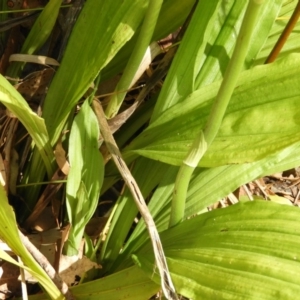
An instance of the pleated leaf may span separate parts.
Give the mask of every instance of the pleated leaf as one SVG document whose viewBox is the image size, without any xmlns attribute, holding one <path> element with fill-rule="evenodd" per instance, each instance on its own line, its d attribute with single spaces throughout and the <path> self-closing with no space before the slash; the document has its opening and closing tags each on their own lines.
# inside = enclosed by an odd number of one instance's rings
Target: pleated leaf
<svg viewBox="0 0 300 300">
<path fill-rule="evenodd" d="M 229 165 L 213 168 L 197 168 L 194 173 L 190 184 L 186 202 L 185 217 L 187 218 L 197 213 L 202 213 L 207 210 L 208 206 L 225 197 L 239 187 L 255 179 L 278 172 L 290 169 L 300 164 L 300 142 L 288 147 L 281 151 L 256 162 L 238 165 Z M 167 230 L 169 224 L 170 208 L 173 190 L 174 190 L 174 179 L 178 171 L 177 167 L 161 164 L 162 166 L 159 172 L 163 179 L 160 182 L 151 198 L 149 205 L 149 209 L 155 221 L 157 227 L 159 231 Z M 141 220 L 128 240 L 115 264 L 115 268 L 120 270 L 133 264 L 130 256 L 147 241 L 148 235 L 144 222 Z M 143 164 L 147 170 L 147 174 L 153 173 L 158 166 L 154 165 L 150 167 L 144 162 Z M 142 172 L 138 172 L 137 176 L 142 176 Z M 153 185 L 153 188 L 157 185 Z"/>
<path fill-rule="evenodd" d="M 125 270 L 106 277 L 72 287 L 70 289 L 72 293 L 77 300 L 95 300 L 102 299 L 117 300 L 121 299 L 128 300 L 145 300 L 156 294 L 160 289 L 160 285 L 154 282 L 136 265 Z M 44 293 L 28 297 L 31 300 L 45 300 L 49 298 Z"/>
<path fill-rule="evenodd" d="M 171 275 L 178 292 L 186 297 L 194 299 L 291 299 L 296 298 L 300 291 L 300 280 L 298 276 L 300 269 L 300 230 L 298 224 L 300 213 L 299 208 L 261 201 L 255 201 L 235 205 L 225 209 L 221 209 L 206 213 L 184 222 L 172 229 L 163 232 L 161 236 Z M 149 243 L 145 248 L 140 250 L 135 257 L 141 268 L 152 278 L 157 282 L 157 277 L 153 275 L 153 262 Z"/>
<path fill-rule="evenodd" d="M 273 64 L 258 67 L 242 73 L 227 110 L 218 135 L 200 162 L 200 166 L 211 167 L 232 164 L 251 162 L 261 159 L 299 141 L 300 135 L 300 123 L 298 117 L 300 110 L 298 98 L 300 94 L 300 85 L 298 73 L 300 65 L 300 55 L 293 54 Z M 124 157 L 132 157 L 133 153 L 174 165 L 180 165 L 186 154 L 195 136 L 204 125 L 220 83 L 214 83 L 198 90 L 187 97 L 185 101 L 174 106 L 166 111 L 129 145 L 124 153 Z"/>
</svg>

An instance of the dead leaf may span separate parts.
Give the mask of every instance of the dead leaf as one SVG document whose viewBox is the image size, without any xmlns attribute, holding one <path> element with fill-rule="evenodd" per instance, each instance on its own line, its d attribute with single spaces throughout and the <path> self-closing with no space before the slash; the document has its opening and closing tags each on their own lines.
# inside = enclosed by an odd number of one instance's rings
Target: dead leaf
<svg viewBox="0 0 300 300">
<path fill-rule="evenodd" d="M 24 98 L 28 101 L 36 99 L 40 100 L 40 99 L 45 93 L 49 83 L 54 74 L 54 70 L 50 68 L 46 68 L 45 70 L 39 71 L 34 72 L 29 75 L 20 83 L 16 85 L 15 86 L 15 87 Z"/>
<path fill-rule="evenodd" d="M 46 232 L 51 229 L 56 227 L 57 225 L 55 218 L 52 213 L 52 208 L 49 206 L 45 208 L 37 218 L 31 225 L 31 228 L 39 232 Z"/>
<path fill-rule="evenodd" d="M 70 167 L 70 166 L 66 158 L 66 153 L 62 146 L 61 140 L 60 139 L 56 145 L 54 154 L 55 154 L 56 161 L 58 165 L 62 172 L 66 175 L 68 175 Z"/>
<path fill-rule="evenodd" d="M 13 296 L 21 296 L 21 284 L 19 280 L 18 279 L 20 272 L 20 271 L 19 267 L 5 261 L 4 260 L 1 264 L 0 271 L 0 299 L 7 299 L 12 297 Z"/>
<path fill-rule="evenodd" d="M 93 268 L 99 269 L 102 268 L 101 266 L 94 262 L 93 262 L 85 256 L 81 257 L 80 259 L 77 255 L 69 257 L 69 256 L 62 255 L 61 258 L 59 272 L 61 277 L 65 283 L 66 282 L 70 287 L 71 284 L 75 282 L 75 276 L 81 276 L 85 273 Z"/>
<path fill-rule="evenodd" d="M 108 219 L 108 217 L 94 217 L 96 218 L 92 218 L 88 223 L 85 228 L 85 231 L 87 235 L 93 238 L 99 237 L 99 236 L 103 229 Z"/>
</svg>

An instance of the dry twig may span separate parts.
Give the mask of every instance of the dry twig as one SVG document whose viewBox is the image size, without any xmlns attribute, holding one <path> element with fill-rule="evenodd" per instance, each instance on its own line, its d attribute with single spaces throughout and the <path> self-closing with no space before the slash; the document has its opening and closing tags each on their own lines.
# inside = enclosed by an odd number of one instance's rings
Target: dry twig
<svg viewBox="0 0 300 300">
<path fill-rule="evenodd" d="M 52 266 L 44 255 L 32 244 L 26 236 L 24 236 L 19 230 L 19 235 L 22 242 L 25 247 L 39 264 L 48 275 L 51 279 L 53 282 L 62 293 L 65 296 L 66 300 L 75 300 L 74 296 L 72 294 L 69 289 L 67 284 L 63 281 L 59 275 Z"/>
</svg>

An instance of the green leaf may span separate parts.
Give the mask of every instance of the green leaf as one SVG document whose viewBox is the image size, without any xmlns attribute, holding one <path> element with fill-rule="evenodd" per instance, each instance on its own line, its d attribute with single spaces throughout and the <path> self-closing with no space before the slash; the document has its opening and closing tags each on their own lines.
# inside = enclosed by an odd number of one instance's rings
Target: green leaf
<svg viewBox="0 0 300 300">
<path fill-rule="evenodd" d="M 216 16 L 217 10 L 220 4 L 220 1 L 215 0 L 213 1 L 205 2 L 199 1 L 191 22 L 170 69 L 162 90 L 157 101 L 151 120 L 155 120 L 165 108 L 171 106 L 194 91 L 195 78 L 197 77 L 199 70 L 199 62 L 203 54 L 209 37 L 209 33 L 212 29 L 216 21 Z M 197 27 L 197 38 L 195 38 L 195 30 Z M 182 58 L 186 58 L 183 61 Z"/>
<path fill-rule="evenodd" d="M 50 35 L 55 24 L 59 11 L 62 1 L 60 0 L 50 0 L 38 17 L 31 29 L 21 49 L 20 53 L 28 54 L 32 54 L 39 50 L 44 44 Z M 26 63 L 13 62 L 9 67 L 8 71 L 8 75 L 14 77 L 18 77 L 21 69 Z"/>
<path fill-rule="evenodd" d="M 105 111 L 106 116 L 109 118 L 116 116 L 123 102 L 126 95 L 126 90 L 130 89 L 140 65 L 141 65 L 143 58 L 152 39 L 153 33 L 157 20 L 163 1 L 161 0 L 150 0 L 145 15 L 139 34 L 137 41 L 134 48 L 132 49 L 132 53 L 129 58 L 125 68 L 124 68 L 122 76 L 118 82 L 115 88 L 115 93 L 111 96 L 107 107 Z"/>
<path fill-rule="evenodd" d="M 21 53 L 31 54 L 40 49 L 46 41 L 50 35 L 55 24 L 59 11 L 62 1 L 60 0 L 51 0 L 44 8 L 43 10 L 32 27 L 24 44 Z"/>
<path fill-rule="evenodd" d="M 183 39 L 170 69 L 154 111 L 151 121 L 154 121 L 164 111 L 170 107 L 185 100 L 186 96 L 202 86 L 207 85 L 222 78 L 224 74 L 233 51 L 244 14 L 248 1 L 229 1 L 221 1 L 199 2 L 195 11 L 191 22 Z M 249 68 L 266 39 L 273 24 L 280 7 L 282 0 L 267 0 L 263 5 L 254 30 L 247 56 L 245 62 L 245 68 Z"/>
<path fill-rule="evenodd" d="M 276 195 L 270 195 L 268 196 L 270 200 L 271 201 L 279 204 L 290 205 L 288 206 L 293 206 L 292 202 L 289 200 L 287 198 Z"/>
<path fill-rule="evenodd" d="M 67 199 L 66 203 L 69 220 L 72 225 L 70 231 L 67 246 L 67 251 L 68 255 L 72 255 L 77 254 L 80 242 L 82 238 L 85 226 L 95 212 L 98 202 L 104 174 L 104 164 L 102 156 L 98 149 L 99 127 L 96 117 L 87 100 L 81 108 L 72 125 L 69 143 L 69 154 L 70 170 L 67 181 L 66 189 Z"/>
<path fill-rule="evenodd" d="M 36 145 L 39 153 L 43 159 L 49 178 L 54 171 L 53 167 L 51 165 L 54 159 L 54 155 L 51 146 L 49 142 L 49 138 L 47 130 L 43 119 L 33 112 L 26 101 L 10 83 L 0 74 L 0 100 L 18 119 L 24 126 L 32 138 Z"/>
<path fill-rule="evenodd" d="M 213 143 L 201 161 L 199 166 L 211 167 L 229 164 L 252 162 L 263 158 L 298 141 L 300 136 L 298 117 L 299 111 L 298 99 L 300 90 L 298 71 L 300 64 L 300 58 L 299 54 L 294 54 L 273 64 L 257 67 L 251 70 L 243 72 L 232 97 L 218 135 Z M 184 102 L 179 103 L 166 111 L 129 145 L 123 154 L 125 159 L 137 154 L 174 165 L 179 165 L 185 156 L 189 146 L 198 132 L 204 125 L 212 104 L 220 83 L 214 83 L 198 90 L 187 97 Z"/>
<path fill-rule="evenodd" d="M 132 300 L 143 300 L 148 299 L 160 290 L 160 286 L 147 277 L 147 275 L 136 265 L 125 270 L 106 277 L 72 287 L 70 289 L 74 297 L 78 300 L 95 300 L 102 299 L 117 300 L 121 299 Z M 40 300 L 49 299 L 43 293 L 29 297 L 30 300 Z"/>
<path fill-rule="evenodd" d="M 225 197 L 239 187 L 257 178 L 292 168 L 300 164 L 300 141 L 296 144 L 292 145 L 277 153 L 269 156 L 262 160 L 253 163 L 238 165 L 230 165 L 207 169 L 200 168 L 196 169 L 189 186 L 189 189 L 186 201 L 185 217 L 188 218 L 196 213 L 200 213 L 210 205 Z M 168 226 L 170 210 L 170 204 L 174 187 L 172 179 L 176 177 L 177 168 L 173 166 L 166 166 L 159 171 L 163 178 L 151 198 L 149 205 L 149 209 L 155 221 L 157 227 L 159 231 L 166 230 Z M 131 265 L 130 255 L 136 251 L 140 246 L 144 244 L 148 236 L 143 220 L 141 220 L 137 226 L 124 247 L 122 252 L 116 263 L 118 270 Z M 145 165 L 143 173 L 155 172 L 155 164 L 152 169 Z M 142 176 L 140 172 L 135 176 Z"/>
<path fill-rule="evenodd" d="M 178 169 L 177 167 L 164 164 L 159 162 L 151 163 L 151 160 L 141 157 L 135 163 L 135 167 L 133 175 L 136 178 L 141 178 L 145 177 L 149 179 L 145 189 L 145 184 L 143 181 L 139 181 L 139 186 L 145 196 L 149 197 L 151 199 L 148 205 L 152 216 L 154 218 L 157 229 L 161 231 L 167 228 L 168 226 L 170 215 L 170 204 L 171 198 L 174 188 L 174 183 Z M 122 248 L 118 258 L 115 261 L 112 270 L 121 270 L 132 265 L 131 255 L 137 251 L 148 239 L 148 233 L 143 219 L 140 219 L 134 231 L 130 235 L 125 244 Z M 127 220 L 125 224 L 131 225 L 134 218 L 126 219 L 127 214 L 120 209 L 120 214 L 119 219 Z M 128 207 L 133 201 L 130 196 L 126 201 Z M 151 179 L 153 175 L 157 173 L 158 181 Z M 155 188 L 155 192 L 152 196 L 152 192 Z M 126 229 L 128 234 L 130 227 Z"/>
<path fill-rule="evenodd" d="M 178 293 L 193 299 L 291 299 L 296 298 L 300 291 L 300 281 L 297 275 L 300 270 L 300 230 L 298 224 L 300 213 L 298 208 L 260 201 L 241 203 L 225 209 L 221 209 L 206 213 L 184 222 L 174 228 L 161 233 L 161 236 L 171 275 Z M 148 276 L 157 282 L 158 278 L 153 272 L 153 262 L 151 250 L 149 243 L 138 252 L 135 257 L 143 271 L 147 272 Z"/>
<path fill-rule="evenodd" d="M 57 141 L 67 118 L 79 100 L 84 94 L 99 72 L 115 55 L 126 42 L 131 38 L 142 19 L 147 5 L 147 1 L 129 0 L 119 0 L 115 1 L 86 1 L 72 32 L 60 66 L 51 84 L 44 103 L 43 114 L 50 137 L 53 145 Z"/>
<path fill-rule="evenodd" d="M 80 285 L 71 289 L 72 292 L 76 298 L 80 300 L 91 299 L 89 300 L 108 299 L 112 300 L 117 299 L 140 300 L 148 299 L 160 290 L 160 285 L 155 283 L 145 275 L 143 271 L 135 267 L 132 267 L 125 270 L 100 279 L 89 283 Z"/>
<path fill-rule="evenodd" d="M 268 38 L 260 51 L 252 63 L 253 66 L 264 63 L 275 45 L 287 24 L 295 9 L 298 2 L 297 0 L 284 0 L 281 9 L 268 35 Z M 298 38 L 300 28 L 300 24 L 298 21 L 292 32 L 286 41 L 277 58 L 281 58 L 285 56 L 290 53 L 294 53 L 299 52 L 300 42 Z"/>
<path fill-rule="evenodd" d="M 103 264 L 103 268 L 99 271 L 104 274 L 111 273 L 113 269 L 113 264 L 118 265 L 118 257 L 121 250 L 124 246 L 125 241 L 132 226 L 132 222 L 138 213 L 137 207 L 133 200 L 130 192 L 126 189 L 123 195 L 119 198 L 116 211 L 110 225 L 109 230 L 104 243 L 101 249 L 100 259 Z M 148 195 L 161 181 L 164 177 L 164 171 L 166 167 L 165 165 L 142 158 L 137 160 L 138 164 L 133 167 L 132 172 L 133 177 L 136 178 L 137 183 L 140 188 L 143 195 Z M 147 176 L 143 176 L 146 169 L 147 171 Z M 148 231 L 146 234 L 146 240 L 148 237 Z"/>
<path fill-rule="evenodd" d="M 183 24 L 194 4 L 196 0 L 187 0 L 183 1 L 179 0 L 164 0 L 162 6 L 157 24 L 153 36 L 152 41 L 157 41 L 165 37 L 169 34 L 175 32 Z M 139 29 L 138 28 L 135 34 L 130 41 L 129 41 L 103 70 L 101 73 L 101 80 L 105 80 L 110 78 L 121 72 L 124 68 L 135 44 L 139 33 Z"/>
<path fill-rule="evenodd" d="M 43 109 L 43 115 L 48 132 L 51 144 L 54 145 L 60 136 L 63 128 L 67 119 L 74 111 L 74 107 L 87 90 L 99 72 L 115 55 L 120 49 L 133 35 L 142 20 L 147 4 L 145 1 L 132 0 L 102 1 L 94 1 L 90 0 L 85 2 L 82 10 L 76 22 L 67 45 L 61 64 L 52 81 L 45 99 Z M 25 172 L 24 181 L 30 183 L 42 181 L 45 173 L 39 154 L 35 151 L 32 159 L 34 163 L 29 165 Z M 25 198 L 32 203 L 28 206 L 31 208 L 37 200 L 40 186 L 34 186 L 23 191 L 21 191 Z"/>
<path fill-rule="evenodd" d="M 5 193 L 4 189 L 2 185 L 0 185 L 0 236 L 1 240 L 5 242 L 11 249 L 14 253 L 20 257 L 27 268 L 26 268 L 39 282 L 44 288 L 52 299 L 64 299 L 64 297 L 37 262 L 33 258 L 24 246 L 19 237 L 18 230 L 16 223 L 15 216 L 12 207 L 8 204 L 8 200 Z M 11 258 L 4 252 L 0 251 L 0 257 L 13 263 L 19 264 Z"/>
</svg>

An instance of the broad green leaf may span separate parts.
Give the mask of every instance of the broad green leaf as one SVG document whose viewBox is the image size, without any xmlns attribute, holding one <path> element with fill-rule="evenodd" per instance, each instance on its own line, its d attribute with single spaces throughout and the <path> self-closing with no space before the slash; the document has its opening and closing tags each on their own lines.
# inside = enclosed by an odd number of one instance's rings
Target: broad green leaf
<svg viewBox="0 0 300 300">
<path fill-rule="evenodd" d="M 194 173 L 190 183 L 186 205 L 185 217 L 187 218 L 201 212 L 205 208 L 226 196 L 240 186 L 258 178 L 295 167 L 300 164 L 300 141 L 298 143 L 290 146 L 279 152 L 269 156 L 262 160 L 256 162 L 239 165 L 230 165 L 207 169 L 197 168 Z M 149 209 L 155 221 L 157 227 L 159 231 L 165 230 L 168 228 L 170 212 L 170 206 L 174 185 L 174 179 L 178 171 L 177 167 L 164 165 L 166 166 L 160 172 L 163 177 L 151 198 L 149 205 Z M 147 241 L 148 235 L 144 222 L 140 221 L 124 247 L 122 252 L 116 262 L 115 267 L 118 270 L 122 269 L 131 265 L 130 255 L 135 252 Z M 135 175 L 139 177 L 146 173 L 155 172 L 156 165 L 145 166 L 143 171 Z"/>
<path fill-rule="evenodd" d="M 300 291 L 300 280 L 298 276 L 300 269 L 299 259 L 300 255 L 300 230 L 298 224 L 300 213 L 298 208 L 261 201 L 255 201 L 235 205 L 229 208 L 216 210 L 196 217 L 182 223 L 174 228 L 161 233 L 161 236 L 171 275 L 178 293 L 193 299 L 291 299 L 296 298 Z M 149 243 L 134 256 L 142 269 L 157 282 L 158 278 L 153 271 L 153 260 Z"/>
<path fill-rule="evenodd" d="M 300 64 L 300 58 L 299 54 L 294 54 L 273 64 L 257 67 L 251 70 L 243 72 L 232 97 L 218 135 L 213 143 L 201 161 L 200 166 L 210 167 L 231 164 L 251 162 L 261 159 L 294 143 L 298 142 L 300 136 L 298 116 L 299 112 L 298 98 L 300 93 L 300 86 L 298 72 Z M 204 125 L 220 83 L 214 83 L 198 90 L 187 97 L 184 102 L 179 103 L 166 111 L 129 145 L 123 153 L 124 157 L 130 158 L 136 154 L 178 166 L 185 156 L 187 151 L 195 136 Z"/>
<path fill-rule="evenodd" d="M 61 132 L 67 118 L 79 100 L 84 94 L 99 72 L 115 55 L 126 42 L 131 38 L 142 19 L 147 5 L 147 1 L 129 0 L 119 0 L 115 1 L 86 1 L 72 32 L 60 66 L 51 84 L 44 103 L 43 114 L 52 144 L 56 142 Z"/>
<path fill-rule="evenodd" d="M 43 119 L 33 112 L 26 101 L 10 83 L 0 74 L 0 100 L 18 119 L 24 126 L 32 138 L 36 145 L 39 153 L 41 156 L 45 165 L 48 175 L 51 176 L 53 171 L 51 164 L 54 159 L 54 155 L 51 146 L 49 142 L 49 138 L 47 130 Z"/>
<path fill-rule="evenodd" d="M 86 284 L 80 285 L 71 289 L 72 292 L 76 298 L 84 300 L 88 299 L 92 300 L 105 299 L 109 299 L 111 300 L 116 299 L 141 300 L 148 299 L 160 290 L 160 284 L 156 284 L 150 279 L 139 269 L 134 266 L 125 270 Z"/>
<path fill-rule="evenodd" d="M 292 202 L 286 198 L 281 196 L 275 195 L 270 195 L 268 196 L 270 200 L 271 201 L 279 204 L 290 205 L 288 206 L 293 206 Z"/>
<path fill-rule="evenodd" d="M 95 300 L 102 299 L 117 300 L 121 299 L 130 300 L 143 300 L 148 299 L 160 290 L 160 286 L 147 277 L 147 275 L 136 265 L 125 270 L 100 279 L 95 280 L 88 283 L 81 284 L 70 288 L 73 295 L 77 300 Z M 49 299 L 43 293 L 29 297 L 30 300 L 44 300 Z"/>
<path fill-rule="evenodd" d="M 24 246 L 19 237 L 17 225 L 12 207 L 8 204 L 8 200 L 5 193 L 4 189 L 2 185 L 0 185 L 0 236 L 1 240 L 5 242 L 11 249 L 14 253 L 20 257 L 27 268 L 26 268 L 39 282 L 44 288 L 52 299 L 64 299 L 64 297 L 37 262 L 33 258 Z M 6 253 L 1 251 L 0 256 L 1 258 L 6 259 L 11 262 L 14 262 Z"/>
<path fill-rule="evenodd" d="M 96 116 L 86 100 L 73 123 L 69 140 L 69 153 L 70 171 L 68 175 L 66 189 L 66 202 L 68 215 L 71 226 L 66 250 L 68 255 L 73 255 L 77 254 L 84 231 L 85 226 L 93 215 L 97 207 L 104 174 L 104 164 L 102 156 L 98 149 L 99 128 Z"/>
<path fill-rule="evenodd" d="M 181 44 L 181 48 L 177 54 L 167 80 L 164 83 L 165 92 L 168 80 L 175 85 L 174 90 L 170 86 L 171 93 L 166 93 L 162 99 L 161 109 L 165 106 L 167 107 L 179 101 L 184 99 L 183 94 L 190 92 L 193 88 L 192 79 L 188 79 L 177 75 L 176 71 L 188 72 L 190 70 L 190 78 L 194 77 L 198 75 L 196 86 L 209 83 L 216 78 L 220 78 L 225 69 L 232 51 L 235 42 L 235 38 L 243 16 L 243 11 L 247 3 L 246 1 L 227 1 L 222 3 L 218 11 L 217 20 L 212 28 L 207 19 L 209 32 L 201 32 L 208 41 L 208 44 L 197 66 L 187 66 L 190 57 L 195 57 L 191 53 L 201 47 L 201 41 L 199 44 L 199 22 L 205 23 L 205 19 L 209 14 L 206 8 L 212 8 L 216 4 L 210 3 L 199 3 L 201 10 L 198 9 L 194 14 L 194 18 L 190 25 L 185 37 Z M 155 193 L 155 199 L 152 198 L 150 204 L 151 210 L 154 216 L 161 210 L 161 220 L 168 221 L 169 211 L 164 208 L 169 206 L 169 198 L 173 188 L 172 182 L 175 178 L 177 170 L 176 168 L 163 165 L 163 170 L 156 173 L 163 172 L 164 177 Z M 281 1 L 271 1 L 265 5 L 255 30 L 255 40 L 252 44 L 248 53 L 247 60 L 251 61 L 259 49 L 266 38 L 269 30 L 279 9 Z M 129 239 L 125 252 L 130 253 L 130 249 L 136 249 L 139 245 L 136 241 L 130 242 L 139 236 L 139 230 L 136 229 Z M 150 166 L 139 172 L 135 175 L 139 178 L 150 172 L 154 172 L 156 166 Z M 147 234 L 141 235 L 140 242 L 143 243 L 147 238 Z M 122 264 L 122 254 L 115 265 Z M 126 133 L 120 132 L 119 136 L 122 141 Z M 181 50 L 183 57 L 189 51 L 187 58 L 183 58 L 179 55 Z M 138 228 L 144 228 L 143 222 L 139 222 Z M 201 67 L 200 74 L 193 70 Z M 197 18 L 197 13 L 205 18 Z M 175 94 L 175 99 L 172 98 L 172 90 Z M 139 160 L 134 163 L 138 168 Z M 197 31 L 197 38 L 190 38 L 194 36 Z M 216 200 L 209 198 L 210 203 Z M 180 81 L 186 83 L 179 86 Z M 169 120 L 174 117 L 171 113 Z M 176 78 L 173 81 L 171 74 Z M 156 108 L 156 112 L 161 110 Z M 179 95 L 175 93 L 180 91 Z M 161 161 L 161 157 L 157 159 Z M 232 26 L 233 22 L 236 25 Z"/>
</svg>

